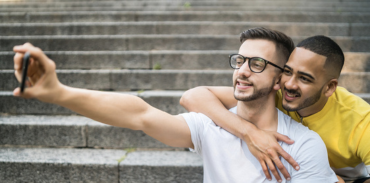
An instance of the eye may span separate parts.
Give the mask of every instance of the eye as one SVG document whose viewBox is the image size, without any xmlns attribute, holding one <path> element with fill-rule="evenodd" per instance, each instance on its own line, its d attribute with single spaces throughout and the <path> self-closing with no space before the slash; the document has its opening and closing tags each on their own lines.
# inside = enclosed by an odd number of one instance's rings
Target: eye
<svg viewBox="0 0 370 183">
<path fill-rule="evenodd" d="M 291 75 L 291 71 L 287 69 L 284 69 L 283 73 L 287 75 Z"/>
<path fill-rule="evenodd" d="M 301 76 L 300 79 L 305 82 L 311 82 L 311 80 L 305 77 Z"/>
</svg>

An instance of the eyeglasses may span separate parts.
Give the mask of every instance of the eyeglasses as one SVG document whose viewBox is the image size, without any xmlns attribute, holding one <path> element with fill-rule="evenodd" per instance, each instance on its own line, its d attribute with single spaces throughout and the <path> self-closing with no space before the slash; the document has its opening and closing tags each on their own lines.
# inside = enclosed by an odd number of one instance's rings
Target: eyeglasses
<svg viewBox="0 0 370 183">
<path fill-rule="evenodd" d="M 233 54 L 229 55 L 229 60 L 230 66 L 234 69 L 240 69 L 241 67 L 246 61 L 248 58 L 248 64 L 251 71 L 255 73 L 259 73 L 263 72 L 267 65 L 268 64 L 270 64 L 275 67 L 283 71 L 283 68 L 282 68 L 275 64 L 262 58 L 258 57 L 245 57 L 239 54 Z"/>
</svg>

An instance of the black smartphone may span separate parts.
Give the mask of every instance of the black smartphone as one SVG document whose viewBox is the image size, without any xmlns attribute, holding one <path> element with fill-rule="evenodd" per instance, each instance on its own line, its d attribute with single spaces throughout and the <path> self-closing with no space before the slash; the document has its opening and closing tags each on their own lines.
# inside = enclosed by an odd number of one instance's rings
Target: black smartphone
<svg viewBox="0 0 370 183">
<path fill-rule="evenodd" d="M 22 78 L 20 88 L 21 93 L 23 93 L 25 87 L 25 83 L 27 79 L 27 74 L 29 62 L 30 54 L 29 52 L 26 52 L 23 58 L 22 71 Z"/>
</svg>

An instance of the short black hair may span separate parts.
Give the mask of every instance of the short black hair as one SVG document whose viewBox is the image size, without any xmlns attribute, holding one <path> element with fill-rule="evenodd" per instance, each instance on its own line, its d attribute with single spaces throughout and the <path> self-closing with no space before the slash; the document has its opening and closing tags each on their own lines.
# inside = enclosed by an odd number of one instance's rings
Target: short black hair
<svg viewBox="0 0 370 183">
<path fill-rule="evenodd" d="M 269 29 L 262 27 L 259 27 L 255 28 L 249 29 L 241 33 L 240 38 L 240 42 L 242 43 L 248 39 L 265 39 L 273 42 L 276 44 L 276 48 L 282 55 L 285 60 L 284 61 L 284 65 L 288 60 L 290 55 L 294 49 L 295 48 L 294 43 L 290 37 L 283 33 L 278 31 Z"/>
<path fill-rule="evenodd" d="M 326 57 L 327 58 L 325 62 L 324 67 L 330 71 L 332 71 L 327 74 L 334 74 L 333 76 L 337 78 L 339 78 L 341 70 L 342 70 L 344 64 L 344 60 L 345 60 L 343 52 L 339 45 L 334 41 L 328 37 L 322 35 L 318 35 L 316 36 L 310 37 L 298 43 L 297 47 L 301 47 L 311 51 L 315 53 Z"/>
</svg>

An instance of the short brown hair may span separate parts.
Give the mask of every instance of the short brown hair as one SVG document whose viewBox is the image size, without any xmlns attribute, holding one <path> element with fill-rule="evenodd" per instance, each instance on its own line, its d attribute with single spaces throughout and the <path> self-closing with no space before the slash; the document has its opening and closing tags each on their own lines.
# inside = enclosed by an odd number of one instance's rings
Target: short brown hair
<svg viewBox="0 0 370 183">
<path fill-rule="evenodd" d="M 240 42 L 242 43 L 248 39 L 265 39 L 273 42 L 276 44 L 276 48 L 282 55 L 285 60 L 284 65 L 288 60 L 290 55 L 294 49 L 295 48 L 294 43 L 290 37 L 281 32 L 274 30 L 269 29 L 262 27 L 259 27 L 255 28 L 249 29 L 241 33 L 240 38 Z"/>
</svg>

